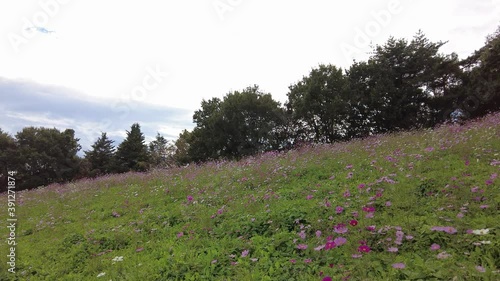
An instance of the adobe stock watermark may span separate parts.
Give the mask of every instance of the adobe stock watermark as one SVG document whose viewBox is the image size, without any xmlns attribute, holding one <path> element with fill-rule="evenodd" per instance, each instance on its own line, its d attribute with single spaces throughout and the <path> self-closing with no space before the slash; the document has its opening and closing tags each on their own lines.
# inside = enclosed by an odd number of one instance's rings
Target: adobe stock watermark
<svg viewBox="0 0 500 281">
<path fill-rule="evenodd" d="M 17 220 L 16 213 L 16 180 L 15 176 L 17 175 L 17 171 L 7 171 L 7 186 L 8 190 L 7 197 L 7 212 L 8 216 L 7 221 L 7 229 L 9 230 L 9 234 L 7 238 L 8 250 L 6 255 L 8 259 L 7 263 L 8 267 L 8 271 L 11 273 L 15 273 L 16 267 L 16 244 L 17 246 L 16 237 Z"/>
<path fill-rule="evenodd" d="M 154 67 L 148 66 L 145 69 L 145 74 L 140 82 L 129 91 L 121 95 L 120 99 L 115 102 L 111 105 L 112 114 L 117 115 L 117 119 L 124 120 L 131 114 L 132 110 L 137 108 L 140 102 L 144 102 L 152 92 L 159 88 L 161 84 L 170 74 L 161 70 L 158 64 Z M 107 131 L 111 126 L 112 122 L 109 117 L 101 122 L 98 128 L 103 132 Z"/>
<path fill-rule="evenodd" d="M 28 43 L 30 39 L 31 39 L 35 36 L 37 32 L 45 33 L 49 33 L 53 32 L 46 29 L 45 26 L 47 26 L 51 18 L 55 17 L 60 11 L 62 5 L 66 5 L 70 0 L 40 0 L 38 3 L 40 9 L 33 14 L 30 19 L 24 17 L 20 20 L 22 20 L 23 24 L 19 33 L 12 32 L 8 34 L 8 38 L 11 45 L 15 52 L 19 54 L 21 45 Z"/>
<path fill-rule="evenodd" d="M 373 11 L 370 13 L 372 20 L 368 21 L 362 29 L 358 27 L 355 28 L 355 32 L 352 43 L 343 42 L 340 47 L 344 56 L 348 61 L 352 61 L 355 57 L 356 54 L 364 54 L 370 46 L 371 40 L 376 37 L 381 33 L 383 28 L 387 27 L 391 22 L 394 16 L 400 14 L 402 10 L 401 4 L 399 0 L 392 0 L 387 3 L 387 7 L 385 9 L 378 11 Z"/>
<path fill-rule="evenodd" d="M 223 21 L 225 20 L 225 15 L 226 13 L 234 11 L 236 7 L 240 5 L 244 1 L 242 0 L 215 0 L 215 1 L 211 3 L 220 20 Z"/>
</svg>

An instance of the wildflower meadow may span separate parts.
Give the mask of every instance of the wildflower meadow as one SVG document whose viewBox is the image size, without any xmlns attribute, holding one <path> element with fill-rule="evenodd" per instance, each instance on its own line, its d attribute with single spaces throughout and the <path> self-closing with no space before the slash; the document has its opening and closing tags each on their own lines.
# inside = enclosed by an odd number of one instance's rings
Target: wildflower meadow
<svg viewBox="0 0 500 281">
<path fill-rule="evenodd" d="M 0 280 L 319 280 L 500 280 L 500 178 L 500 113 L 458 125 L 444 125 L 432 129 L 373 136 L 363 139 L 326 145 L 307 145 L 285 152 L 270 152 L 236 161 L 221 161 L 142 173 L 127 173 L 77 181 L 63 185 L 55 184 L 33 190 L 19 192 L 16 198 L 17 228 L 15 273 L 8 272 L 6 242 L 1 245 Z M 0 206 L 3 217 L 7 218 L 7 195 L 3 194 Z M 9 235 L 4 226 L 0 232 L 4 238 Z"/>
</svg>

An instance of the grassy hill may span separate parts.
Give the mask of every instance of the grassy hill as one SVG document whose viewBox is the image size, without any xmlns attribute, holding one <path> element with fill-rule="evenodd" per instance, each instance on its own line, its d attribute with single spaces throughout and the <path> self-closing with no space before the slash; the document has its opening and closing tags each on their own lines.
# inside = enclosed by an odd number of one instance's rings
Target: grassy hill
<svg viewBox="0 0 500 281">
<path fill-rule="evenodd" d="M 62 185 L 55 185 L 16 194 L 16 273 L 8 273 L 9 244 L 1 243 L 0 280 L 331 280 L 379 280 L 500 280 L 500 180 L 497 176 L 500 168 L 500 113 L 459 126 L 447 125 L 436 129 L 377 136 L 345 143 L 309 146 L 285 153 L 269 153 L 235 162 L 215 162 L 197 166 L 109 176 Z M 3 221 L 7 220 L 7 194 L 2 194 L 0 205 Z M 11 232 L 3 226 L 0 234 L 7 239 Z"/>
</svg>

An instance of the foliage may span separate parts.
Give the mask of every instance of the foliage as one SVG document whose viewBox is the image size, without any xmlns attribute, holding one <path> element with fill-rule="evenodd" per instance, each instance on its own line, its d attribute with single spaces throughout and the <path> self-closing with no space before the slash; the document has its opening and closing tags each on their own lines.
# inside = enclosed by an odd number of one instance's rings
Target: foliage
<svg viewBox="0 0 500 281">
<path fill-rule="evenodd" d="M 280 148 L 280 140 L 273 135 L 273 129 L 283 123 L 283 113 L 278 103 L 272 99 L 271 95 L 261 92 L 257 85 L 241 91 L 232 92 L 226 95 L 223 100 L 216 98 L 207 101 L 202 100 L 201 109 L 195 112 L 193 119 L 196 125 L 189 138 L 189 156 L 195 161 L 224 158 L 234 159 L 266 151 Z"/>
<path fill-rule="evenodd" d="M 140 125 L 136 123 L 131 126 L 131 130 L 126 132 L 127 136 L 123 142 L 118 146 L 115 156 L 117 165 L 117 172 L 138 171 L 143 171 L 147 170 L 149 158 L 147 145 L 145 143 L 145 138 L 143 134 L 140 129 Z"/>
<path fill-rule="evenodd" d="M 150 142 L 148 146 L 149 150 L 150 162 L 153 167 L 160 168 L 165 168 L 171 166 L 175 164 L 174 162 L 173 155 L 175 149 L 173 145 L 168 142 L 164 137 L 157 133 L 156 139 Z"/>
<path fill-rule="evenodd" d="M 18 153 L 18 157 L 15 162 L 17 165 L 17 185 L 19 189 L 31 188 L 40 186 L 55 182 L 63 182 L 68 181 L 74 178 L 78 172 L 79 168 L 79 159 L 76 154 L 81 148 L 78 143 L 79 139 L 75 138 L 75 132 L 71 129 L 67 129 L 61 133 L 58 129 L 27 127 L 17 133 L 15 137 L 17 145 L 16 152 Z"/>
<path fill-rule="evenodd" d="M 133 172 L 78 181 L 63 185 L 57 184 L 17 194 L 18 214 L 16 259 L 16 274 L 7 272 L 6 254 L 0 257 L 0 280 L 300 280 L 322 280 L 327 276 L 337 280 L 498 280 L 500 275 L 500 241 L 498 233 L 500 191 L 498 187 L 500 160 L 500 112 L 478 120 L 467 121 L 463 126 L 445 125 L 434 129 L 379 135 L 349 142 L 307 146 L 285 152 L 270 152 L 236 161 L 220 161 L 141 173 Z M 6 209 L 7 200 L 1 200 L 0 208 Z M 8 229 L 3 228 L 2 235 L 6 238 Z"/>
<path fill-rule="evenodd" d="M 109 139 L 104 131 L 101 135 L 92 146 L 92 150 L 88 151 L 85 151 L 85 158 L 89 163 L 91 168 L 90 176 L 96 176 L 105 174 L 110 173 L 114 170 L 114 157 L 115 149 L 113 145 L 113 140 Z"/>
</svg>

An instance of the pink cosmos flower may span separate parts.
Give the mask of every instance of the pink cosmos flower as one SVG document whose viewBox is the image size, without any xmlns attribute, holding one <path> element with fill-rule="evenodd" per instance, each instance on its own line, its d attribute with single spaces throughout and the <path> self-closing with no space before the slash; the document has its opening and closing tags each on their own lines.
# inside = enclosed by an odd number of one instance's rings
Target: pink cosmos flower
<svg viewBox="0 0 500 281">
<path fill-rule="evenodd" d="M 306 244 L 298 244 L 297 247 L 298 249 L 303 250 L 307 249 L 308 247 L 308 245 Z"/>
<path fill-rule="evenodd" d="M 395 253 L 393 252 L 398 252 L 398 248 L 394 247 L 389 247 L 388 250 L 388 252 L 392 252 Z"/>
<path fill-rule="evenodd" d="M 340 206 L 337 206 L 336 208 L 336 212 L 337 214 L 341 214 L 343 212 L 344 208 Z"/>
<path fill-rule="evenodd" d="M 489 207 L 489 205 L 482 205 L 481 204 L 480 209 L 485 209 Z"/>
<path fill-rule="evenodd" d="M 327 276 L 323 278 L 322 281 L 333 281 L 333 279 L 329 276 Z"/>
<path fill-rule="evenodd" d="M 329 250 L 335 248 L 337 245 L 336 246 L 335 242 L 332 241 L 328 241 L 325 246 L 325 250 Z"/>
<path fill-rule="evenodd" d="M 321 237 L 322 232 L 319 230 L 317 230 L 316 233 L 316 237 L 319 237 L 317 238 Z"/>
<path fill-rule="evenodd" d="M 347 242 L 346 238 L 342 237 L 338 237 L 336 238 L 335 238 L 333 242 L 338 246 L 340 246 L 346 243 Z"/>
<path fill-rule="evenodd" d="M 177 235 L 177 238 L 179 238 L 183 236 L 184 235 L 183 232 L 179 232 Z"/>
<path fill-rule="evenodd" d="M 346 233 L 348 231 L 347 227 L 343 224 L 339 224 L 335 226 L 334 227 L 334 232 L 340 234 Z"/>
<path fill-rule="evenodd" d="M 363 184 L 359 184 L 358 187 L 358 189 L 362 189 L 367 185 Z"/>
<path fill-rule="evenodd" d="M 193 196 L 189 195 L 188 194 L 187 199 L 190 203 L 193 199 Z"/>
<path fill-rule="evenodd" d="M 301 239 L 305 239 L 306 238 L 306 234 L 304 230 L 303 230 L 299 233 L 298 234 Z"/>
<path fill-rule="evenodd" d="M 307 195 L 306 198 L 307 200 L 311 200 L 313 197 L 313 195 Z"/>
<path fill-rule="evenodd" d="M 478 266 L 475 267 L 477 271 L 481 272 L 485 272 L 486 271 L 484 267 L 478 265 Z"/>
<path fill-rule="evenodd" d="M 358 221 L 353 219 L 354 220 L 350 220 L 349 224 L 352 226 L 356 226 L 358 223 Z"/>
<path fill-rule="evenodd" d="M 440 253 L 437 255 L 438 260 L 439 259 L 445 259 L 451 256 L 451 255 L 447 253 L 444 251 Z"/>
<path fill-rule="evenodd" d="M 365 245 L 362 245 L 358 247 L 358 252 L 365 253 L 369 253 L 371 250 L 369 246 Z"/>
<path fill-rule="evenodd" d="M 295 262 L 296 264 L 296 260 L 295 259 L 291 259 L 290 262 L 294 264 Z"/>
<path fill-rule="evenodd" d="M 305 258 L 304 263 L 311 263 L 312 261 L 312 259 L 306 259 Z"/>
<path fill-rule="evenodd" d="M 245 257 L 248 256 L 249 252 L 249 250 L 244 250 L 241 255 L 241 257 Z"/>
<path fill-rule="evenodd" d="M 435 242 L 434 244 L 432 244 L 430 248 L 432 251 L 439 250 L 440 249 L 440 245 L 436 244 Z"/>
<path fill-rule="evenodd" d="M 403 263 L 394 263 L 396 264 L 392 264 L 392 267 L 396 269 L 403 269 L 405 268 L 405 264 Z"/>
</svg>

